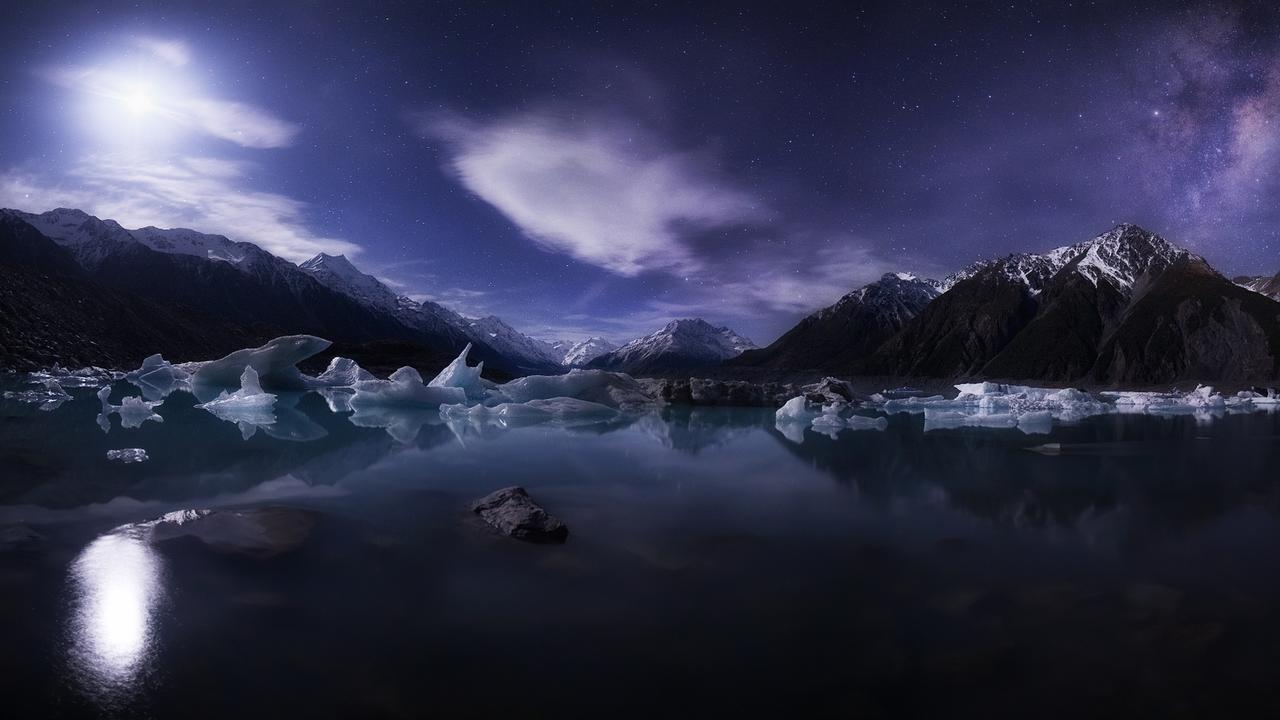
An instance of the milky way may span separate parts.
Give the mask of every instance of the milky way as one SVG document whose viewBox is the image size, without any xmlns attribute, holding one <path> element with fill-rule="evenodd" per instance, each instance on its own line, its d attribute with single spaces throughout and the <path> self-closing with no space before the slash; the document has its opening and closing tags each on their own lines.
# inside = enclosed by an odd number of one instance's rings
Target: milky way
<svg viewBox="0 0 1280 720">
<path fill-rule="evenodd" d="M 941 275 L 975 259 L 1078 242 L 1123 221 L 1141 224 L 1204 255 L 1224 272 L 1258 274 L 1279 271 L 1280 15 L 1265 4 L 1078 3 L 1070 7 L 890 3 L 840 9 L 781 5 L 437 4 L 428 6 L 229 3 L 213 14 L 201 3 L 45 3 L 7 8 L 7 41 L 0 51 L 0 204 L 36 211 L 71 204 L 130 225 L 183 225 L 253 241 L 295 261 L 320 251 L 344 252 L 407 294 L 438 299 L 471 314 L 494 313 L 542 337 L 632 336 L 680 316 L 702 316 L 766 342 L 804 314 L 890 269 Z"/>
</svg>

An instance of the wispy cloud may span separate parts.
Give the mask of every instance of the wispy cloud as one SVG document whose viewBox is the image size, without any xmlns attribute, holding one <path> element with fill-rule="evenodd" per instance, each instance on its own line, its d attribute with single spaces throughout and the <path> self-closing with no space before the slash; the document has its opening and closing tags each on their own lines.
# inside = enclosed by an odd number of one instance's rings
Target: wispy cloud
<svg viewBox="0 0 1280 720">
<path fill-rule="evenodd" d="M 274 254 L 298 263 L 320 252 L 355 254 L 362 248 L 353 243 L 314 232 L 307 226 L 308 205 L 280 194 L 246 189 L 247 179 L 253 166 L 248 163 L 201 157 L 176 157 L 164 159 L 141 159 L 110 155 L 84 157 L 56 178 L 34 168 L 15 168 L 0 174 L 0 205 L 38 211 L 60 206 L 80 208 L 100 217 L 114 219 L 127 227 L 154 225 L 165 227 L 183 226 L 254 243 Z"/>
<path fill-rule="evenodd" d="M 180 67 L 189 63 L 191 59 L 191 54 L 186 44 L 178 40 L 160 38 L 148 36 L 138 36 L 131 39 L 132 44 L 165 62 L 176 67 Z"/>
<path fill-rule="evenodd" d="M 703 261 L 686 242 L 685 232 L 760 219 L 764 209 L 752 197 L 717 180 L 696 154 L 677 151 L 644 137 L 634 129 L 603 120 L 584 126 L 566 123 L 550 115 L 532 113 L 488 121 L 470 121 L 451 116 L 418 117 L 419 130 L 448 144 L 450 166 L 465 187 L 505 215 L 539 246 L 628 277 L 655 270 L 688 273 L 703 269 Z"/>
<path fill-rule="evenodd" d="M 144 131 L 155 131 L 167 126 L 202 133 L 249 148 L 264 149 L 290 146 L 302 128 L 262 108 L 246 103 L 205 96 L 167 69 L 142 70 L 105 65 L 45 68 L 38 74 L 54 84 L 98 101 L 90 110 L 97 123 Z M 179 57 L 171 47 L 166 62 L 171 64 Z"/>
<path fill-rule="evenodd" d="M 249 148 L 274 148 L 290 146 L 301 129 L 298 125 L 284 121 L 259 108 L 243 103 L 205 99 L 187 100 L 191 120 L 201 129 L 211 135 Z"/>
</svg>

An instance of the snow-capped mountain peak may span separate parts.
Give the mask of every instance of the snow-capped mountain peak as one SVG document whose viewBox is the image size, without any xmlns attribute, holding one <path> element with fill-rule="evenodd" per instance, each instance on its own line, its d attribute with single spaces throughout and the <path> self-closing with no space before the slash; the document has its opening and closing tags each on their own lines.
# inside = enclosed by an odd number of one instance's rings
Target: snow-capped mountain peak
<svg viewBox="0 0 1280 720">
<path fill-rule="evenodd" d="M 1090 240 L 1073 245 L 1059 247 L 1041 254 L 1015 253 L 996 261 L 975 263 L 944 281 L 945 289 L 992 266 L 1006 278 L 1023 285 L 1034 295 L 1039 294 L 1053 277 L 1070 266 L 1095 285 L 1105 281 L 1126 294 L 1136 281 L 1146 273 L 1162 271 L 1181 258 L 1194 257 L 1187 251 L 1136 225 L 1124 223 Z"/>
<path fill-rule="evenodd" d="M 930 279 L 922 279 L 910 273 L 885 273 L 880 279 L 847 294 L 834 304 L 819 311 L 813 315 L 818 320 L 839 315 L 849 315 L 855 306 L 872 315 L 883 314 L 898 316 L 904 314 L 904 308 L 910 308 L 909 316 L 913 316 L 921 308 L 941 293 L 941 282 Z"/>
<path fill-rule="evenodd" d="M 577 367 L 585 365 L 600 356 L 618 349 L 617 345 L 601 337 L 591 337 L 577 342 L 569 342 L 563 341 L 552 346 L 558 351 L 562 351 L 560 356 L 562 364 L 568 367 Z"/>
<path fill-rule="evenodd" d="M 1170 243 L 1158 235 L 1131 224 L 1121 224 L 1110 231 L 1072 248 L 1067 264 L 1074 263 L 1077 270 L 1096 285 L 1105 279 L 1121 290 L 1127 290 L 1143 275 L 1153 270 L 1161 271 L 1180 259 L 1192 256 L 1189 252 Z"/>
<path fill-rule="evenodd" d="M 400 297 L 374 276 L 366 274 L 357 269 L 344 255 L 330 255 L 322 253 L 300 264 L 299 268 L 310 275 L 329 288 L 347 295 L 367 305 L 390 311 L 394 311 L 403 307 Z"/>
<path fill-rule="evenodd" d="M 699 318 L 673 320 L 658 331 L 632 341 L 613 351 L 600 356 L 591 362 L 589 366 L 620 370 L 626 372 L 645 372 L 719 363 L 756 347 L 753 342 L 726 327 L 717 327 Z"/>
</svg>

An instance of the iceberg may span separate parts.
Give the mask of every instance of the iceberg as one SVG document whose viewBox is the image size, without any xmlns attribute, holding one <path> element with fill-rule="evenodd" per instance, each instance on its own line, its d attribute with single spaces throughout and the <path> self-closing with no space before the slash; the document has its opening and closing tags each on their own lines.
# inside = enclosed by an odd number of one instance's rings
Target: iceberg
<svg viewBox="0 0 1280 720">
<path fill-rule="evenodd" d="M 240 389 L 230 393 L 224 390 L 214 399 L 194 407 L 207 410 L 214 414 L 228 418 L 236 416 L 238 413 L 271 412 L 276 402 L 276 395 L 264 392 L 261 386 L 259 376 L 252 366 L 245 365 L 240 377 Z"/>
<path fill-rule="evenodd" d="M 519 403 L 557 398 L 572 398 L 602 405 L 615 409 L 632 409 L 656 404 L 656 399 L 636 380 L 627 374 L 598 370 L 573 369 L 569 373 L 561 375 L 537 375 L 520 378 L 498 386 L 491 397 L 498 400 Z"/>
<path fill-rule="evenodd" d="M 109 430 L 109 415 L 114 414 L 119 415 L 122 428 L 131 429 L 137 428 L 147 421 L 163 422 L 163 418 L 153 410 L 163 401 L 147 401 L 139 396 L 127 396 L 123 398 L 121 405 L 112 405 L 108 402 L 111 391 L 111 386 L 105 386 L 98 391 L 97 396 L 101 403 L 101 411 L 98 417 L 98 423 L 105 431 Z"/>
<path fill-rule="evenodd" d="M 1188 393 L 1176 392 L 1110 391 L 1101 393 L 1104 397 L 1113 398 L 1117 411 L 1129 413 L 1174 414 L 1194 414 L 1202 411 L 1225 410 L 1227 406 L 1227 400 L 1210 386 L 1198 385 L 1195 390 Z"/>
<path fill-rule="evenodd" d="M 319 388 L 346 387 L 351 386 L 358 382 L 367 381 L 376 379 L 374 375 L 360 366 L 352 359 L 335 356 L 324 371 L 320 375 L 308 379 L 307 384 L 312 387 Z"/>
<path fill-rule="evenodd" d="M 139 387 L 145 400 L 161 400 L 175 390 L 182 388 L 189 382 L 191 377 L 189 373 L 167 361 L 158 353 L 146 358 L 138 369 L 125 374 L 124 379 Z"/>
<path fill-rule="evenodd" d="M 191 383 L 195 385 L 234 387 L 245 366 L 252 367 L 262 383 L 266 386 L 281 389 L 306 389 L 309 380 L 296 369 L 297 363 L 322 351 L 331 345 L 330 341 L 310 335 L 291 335 L 276 338 L 257 348 L 237 350 L 219 359 L 205 362 L 188 364 L 183 368 L 191 370 Z"/>
<path fill-rule="evenodd" d="M 57 379 L 44 379 L 39 389 L 20 391 L 7 391 L 3 393 L 3 398 L 25 403 L 36 404 L 39 410 L 46 411 L 54 411 L 65 402 L 72 397 L 62 386 Z"/>
<path fill-rule="evenodd" d="M 468 342 L 457 358 L 456 358 L 428 383 L 428 387 L 439 388 L 458 388 L 462 390 L 467 398 L 473 400 L 482 400 L 486 397 L 487 389 L 481 375 L 483 368 L 483 361 L 474 367 L 467 366 L 467 356 L 472 346 Z"/>
<path fill-rule="evenodd" d="M 106 456 L 109 461 L 119 462 L 125 464 L 133 464 L 146 462 L 149 458 L 145 449 L 139 448 L 126 448 L 124 449 L 108 450 Z"/>
<path fill-rule="evenodd" d="M 429 386 L 423 383 L 421 376 L 416 369 L 407 366 L 399 369 L 386 380 L 368 380 L 357 382 L 354 386 L 355 391 L 348 404 L 353 408 L 377 406 L 420 407 L 436 408 L 441 405 L 465 403 L 467 398 L 466 391 L 462 387 L 440 386 Z"/>
<path fill-rule="evenodd" d="M 38 385 L 48 380 L 55 380 L 63 388 L 78 388 L 97 387 L 120 379 L 125 375 L 117 371 L 109 370 L 96 366 L 89 366 L 74 370 L 61 367 L 57 362 L 52 367 L 31 372 L 27 377 Z"/>
<path fill-rule="evenodd" d="M 792 398 L 785 403 L 775 413 L 775 423 L 809 422 L 819 414 L 808 407 L 806 398 L 801 395 Z"/>
</svg>

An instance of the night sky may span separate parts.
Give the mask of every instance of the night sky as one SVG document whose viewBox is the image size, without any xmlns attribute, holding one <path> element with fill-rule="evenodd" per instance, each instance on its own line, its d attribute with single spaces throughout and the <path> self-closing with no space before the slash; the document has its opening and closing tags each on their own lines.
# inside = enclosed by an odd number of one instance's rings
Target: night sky
<svg viewBox="0 0 1280 720">
<path fill-rule="evenodd" d="M 408 295 L 436 299 L 468 314 L 494 313 L 535 336 L 630 338 L 678 317 L 701 316 L 767 343 L 801 316 L 891 269 L 940 276 L 979 258 L 1080 242 L 1123 221 L 1136 222 L 1202 254 L 1226 274 L 1280 271 L 1280 16 L 1265 5 L 1077 3 L 1054 8 L 1008 3 L 854 6 L 559 3 L 304 3 L 6 3 L 0 66 L 0 205 L 35 211 L 71 205 L 130 226 L 185 226 L 251 241 L 292 260 L 338 251 Z"/>
</svg>

